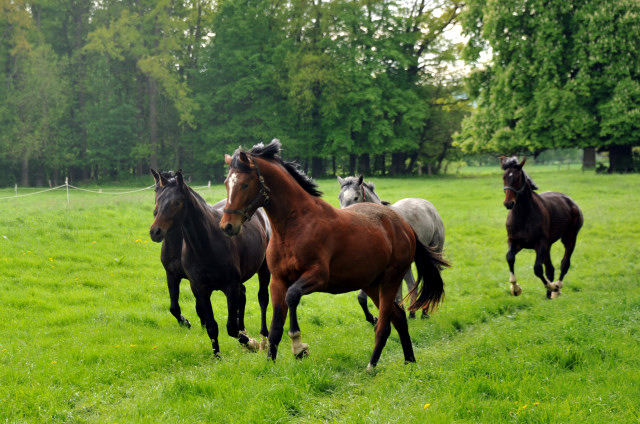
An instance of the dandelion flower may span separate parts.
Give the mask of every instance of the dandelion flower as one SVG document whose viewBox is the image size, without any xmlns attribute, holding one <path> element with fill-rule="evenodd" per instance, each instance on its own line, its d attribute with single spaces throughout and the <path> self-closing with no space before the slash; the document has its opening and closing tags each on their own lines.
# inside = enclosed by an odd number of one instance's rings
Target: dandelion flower
<svg viewBox="0 0 640 424">
<path fill-rule="evenodd" d="M 430 403 L 426 403 L 423 408 L 423 409 L 427 410 L 426 409 L 430 407 L 431 404 Z"/>
</svg>

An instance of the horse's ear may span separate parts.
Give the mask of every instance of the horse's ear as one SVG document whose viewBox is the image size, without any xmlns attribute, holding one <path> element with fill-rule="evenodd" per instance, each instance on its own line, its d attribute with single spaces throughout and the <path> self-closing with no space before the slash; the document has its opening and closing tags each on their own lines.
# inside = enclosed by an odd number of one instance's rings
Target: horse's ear
<svg viewBox="0 0 640 424">
<path fill-rule="evenodd" d="M 522 169 L 522 168 L 524 165 L 526 161 L 526 157 L 525 155 L 520 163 L 519 162 L 518 168 Z"/>
<path fill-rule="evenodd" d="M 167 178 L 161 173 L 158 173 L 159 181 L 161 187 L 163 187 L 169 184 L 169 182 Z"/>
<path fill-rule="evenodd" d="M 241 151 L 238 156 L 239 160 L 249 166 L 252 167 L 254 166 L 253 162 L 249 156 L 245 152 Z"/>
<path fill-rule="evenodd" d="M 504 165 L 505 161 L 507 158 L 506 156 L 502 155 L 500 156 L 499 157 L 499 158 L 501 165 Z"/>
<path fill-rule="evenodd" d="M 151 168 L 150 171 L 154 179 L 156 184 L 159 182 L 160 178 L 160 176 L 158 172 Z"/>
<path fill-rule="evenodd" d="M 178 169 L 175 174 L 176 182 L 177 182 L 179 187 L 182 188 L 184 187 L 184 181 L 182 173 L 182 169 Z"/>
<path fill-rule="evenodd" d="M 227 154 L 225 154 L 225 163 L 228 165 L 230 165 L 232 160 L 232 156 L 231 156 Z"/>
<path fill-rule="evenodd" d="M 361 174 L 360 173 L 358 180 L 358 185 L 361 185 L 363 183 L 364 179 L 363 175 Z"/>
<path fill-rule="evenodd" d="M 345 180 L 339 176 L 337 176 L 337 179 L 341 187 L 342 185 L 343 187 Z"/>
</svg>

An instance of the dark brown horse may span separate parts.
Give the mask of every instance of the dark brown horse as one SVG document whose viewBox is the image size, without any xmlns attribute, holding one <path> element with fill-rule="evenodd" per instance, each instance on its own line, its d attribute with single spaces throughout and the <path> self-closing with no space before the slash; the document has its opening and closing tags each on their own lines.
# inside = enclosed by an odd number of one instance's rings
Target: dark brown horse
<svg viewBox="0 0 640 424">
<path fill-rule="evenodd" d="M 181 258 L 182 246 L 183 242 L 181 228 L 173 228 L 166 233 L 162 242 L 161 253 L 161 262 L 165 270 L 167 279 L 167 284 L 170 297 L 170 312 L 175 317 L 179 324 L 191 328 L 191 322 L 181 314 L 181 309 L 179 303 L 179 291 L 181 280 L 187 278 L 186 274 L 182 266 Z M 157 204 L 158 195 L 162 191 L 162 187 L 160 183 L 160 173 L 167 180 L 174 178 L 175 174 L 171 171 L 167 172 L 157 172 L 152 169 L 150 169 L 155 181 L 155 199 Z M 198 302 L 196 302 L 196 311 L 201 320 L 201 324 L 204 326 L 204 322 L 198 309 Z"/>
<path fill-rule="evenodd" d="M 271 292 L 273 315 L 269 336 L 269 357 L 275 361 L 287 314 L 290 310 L 290 336 L 294 355 L 300 357 L 308 354 L 308 346 L 301 342 L 297 311 L 301 296 L 316 292 L 341 293 L 363 289 L 379 309 L 379 319 L 376 326 L 375 345 L 368 368 L 375 367 L 390 333 L 392 323 L 398 332 L 406 362 L 415 362 L 406 316 L 394 299 L 404 276 L 414 259 L 417 265 L 420 294 L 409 309 L 416 310 L 426 304 L 431 309 L 438 304 L 444 293 L 439 267 L 446 264 L 438 254 L 418 242 L 411 227 L 391 209 L 384 206 L 368 203 L 358 204 L 344 210 L 337 209 L 321 199 L 315 183 L 304 175 L 294 163 L 286 162 L 279 158 L 280 142 L 274 139 L 268 146 L 256 145 L 249 152 L 239 149 L 232 156 L 225 155 L 230 168 L 225 184 L 227 188 L 227 204 L 219 226 L 229 235 L 237 235 L 258 206 L 263 206 L 273 226 L 273 235 L 267 251 L 267 260 L 272 273 Z"/>
<path fill-rule="evenodd" d="M 180 229 L 182 236 L 181 262 L 196 299 L 197 307 L 212 343 L 212 347 L 215 355 L 219 355 L 218 327 L 214 317 L 210 297 L 214 290 L 220 290 L 226 295 L 228 312 L 227 333 L 252 350 L 257 347 L 257 342 L 247 336 L 244 324 L 244 315 L 246 300 L 244 282 L 258 272 L 259 284 L 258 297 L 261 309 L 261 328 L 260 333 L 265 339 L 268 334 L 266 324 L 266 311 L 268 304 L 268 288 L 270 276 L 266 261 L 265 254 L 270 235 L 270 225 L 263 211 L 256 213 L 256 219 L 247 225 L 241 237 L 231 239 L 223 234 L 219 227 L 219 222 L 222 215 L 221 205 L 217 208 L 207 204 L 205 200 L 184 183 L 181 171 L 176 171 L 175 178 L 169 179 L 159 174 L 159 184 L 161 188 L 158 192 L 154 213 L 155 219 L 150 229 L 151 240 L 161 242 L 174 229 Z"/>
<path fill-rule="evenodd" d="M 506 257 L 510 271 L 511 292 L 515 296 L 520 295 L 522 290 L 517 283 L 514 271 L 515 256 L 523 248 L 536 250 L 534 272 L 547 289 L 547 298 L 554 298 L 560 295 L 564 277 L 569 269 L 571 256 L 574 250 L 578 233 L 583 224 L 583 217 L 580 209 L 572 199 L 562 193 L 554 192 L 546 192 L 539 194 L 535 192 L 538 188 L 523 169 L 526 158 L 519 162 L 516 157 L 509 158 L 501 157 L 501 165 L 504 170 L 503 179 L 505 196 L 504 205 L 509 211 L 506 223 L 509 247 Z M 560 239 L 566 248 L 561 263 L 561 270 L 559 280 L 554 282 L 554 268 L 551 261 L 550 250 L 552 244 Z"/>
</svg>

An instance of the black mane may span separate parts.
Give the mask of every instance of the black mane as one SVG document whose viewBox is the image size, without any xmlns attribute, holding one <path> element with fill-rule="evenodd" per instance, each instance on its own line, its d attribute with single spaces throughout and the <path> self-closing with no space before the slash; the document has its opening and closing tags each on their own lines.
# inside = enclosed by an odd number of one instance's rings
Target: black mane
<svg viewBox="0 0 640 424">
<path fill-rule="evenodd" d="M 519 170 L 524 174 L 525 180 L 530 186 L 533 191 L 538 190 L 538 186 L 535 183 L 520 165 L 517 156 L 512 156 L 514 157 L 506 158 L 503 160 L 501 165 L 503 170 L 506 170 L 510 168 Z"/>
<path fill-rule="evenodd" d="M 282 160 L 279 156 L 281 149 L 281 142 L 277 139 L 273 139 L 267 146 L 262 143 L 254 145 L 248 152 L 239 147 L 234 153 L 230 166 L 246 172 L 250 171 L 247 165 L 242 162 L 238 159 L 238 154 L 243 151 L 251 156 L 276 162 L 282 165 L 287 171 L 298 183 L 305 191 L 315 197 L 320 197 L 323 193 L 317 189 L 317 183 L 305 174 L 300 168 L 298 163 L 294 162 L 289 162 Z"/>
</svg>

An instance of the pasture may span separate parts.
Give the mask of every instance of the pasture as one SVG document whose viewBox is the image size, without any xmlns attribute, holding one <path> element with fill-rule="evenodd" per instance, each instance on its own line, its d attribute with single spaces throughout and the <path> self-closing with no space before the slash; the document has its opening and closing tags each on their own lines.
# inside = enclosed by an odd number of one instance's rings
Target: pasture
<svg viewBox="0 0 640 424">
<path fill-rule="evenodd" d="M 182 281 L 180 301 L 183 313 L 194 326 L 189 330 L 180 326 L 170 314 L 164 270 L 159 260 L 161 245 L 151 242 L 148 231 L 153 219 L 153 191 L 115 196 L 72 191 L 69 206 L 63 190 L 22 198 L 0 200 L 0 421 L 12 423 L 332 423 L 428 422 L 433 423 L 635 423 L 640 421 L 640 175 L 597 175 L 574 169 L 527 166 L 527 171 L 542 190 L 564 191 L 580 205 L 585 219 L 561 297 L 552 301 L 546 300 L 543 286 L 533 273 L 534 252 L 521 251 L 516 258 L 516 274 L 524 292 L 516 299 L 509 293 L 504 199 L 500 167 L 446 177 L 411 179 L 372 179 L 381 198 L 391 201 L 406 197 L 423 197 L 434 203 L 446 227 L 445 256 L 454 267 L 443 271 L 446 295 L 443 305 L 428 319 L 409 322 L 417 363 L 405 366 L 397 333 L 393 330 L 374 373 L 365 370 L 373 345 L 373 330 L 357 304 L 355 292 L 342 295 L 314 294 L 303 297 L 298 311 L 303 339 L 309 344 L 310 356 L 298 361 L 291 356 L 289 338 L 284 335 L 276 364 L 266 360 L 266 353 L 249 353 L 221 330 L 221 359 L 214 359 L 206 332 L 199 326 L 188 282 Z M 247 331 L 255 338 L 260 327 L 256 276 L 247 285 Z M 227 304 L 221 292 L 211 296 L 216 319 L 223 330 Z M 338 183 L 332 179 L 318 182 L 326 200 L 337 207 Z M 225 196 L 224 185 L 198 190 L 211 204 Z M 558 244 L 551 249 L 557 272 L 563 248 Z M 14 190 L 0 190 L 0 197 L 12 196 Z M 141 186 L 153 183 L 151 176 Z"/>
</svg>

